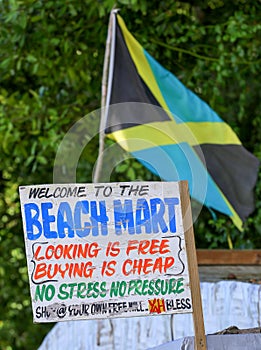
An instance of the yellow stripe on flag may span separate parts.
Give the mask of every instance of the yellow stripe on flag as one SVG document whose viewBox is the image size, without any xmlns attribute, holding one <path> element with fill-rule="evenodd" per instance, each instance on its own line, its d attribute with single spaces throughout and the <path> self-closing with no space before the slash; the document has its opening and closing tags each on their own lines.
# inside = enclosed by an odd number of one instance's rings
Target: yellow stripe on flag
<svg viewBox="0 0 261 350">
<path fill-rule="evenodd" d="M 150 89 L 154 96 L 162 107 L 164 109 L 167 111 L 169 109 L 162 95 L 150 66 L 144 54 L 143 48 L 138 42 L 131 34 L 126 27 L 125 23 L 119 15 L 116 15 L 123 34 L 126 43 L 131 56 L 134 62 L 139 74 Z"/>
<path fill-rule="evenodd" d="M 126 150 L 130 152 L 138 151 L 143 149 L 147 149 L 151 147 L 175 144 L 185 142 L 192 146 L 203 144 L 220 144 L 241 145 L 240 141 L 228 124 L 221 122 L 191 122 L 178 124 L 174 121 L 166 121 L 162 122 L 155 122 L 136 126 L 116 131 L 109 135 L 108 136 L 121 143 L 121 146 Z"/>
</svg>

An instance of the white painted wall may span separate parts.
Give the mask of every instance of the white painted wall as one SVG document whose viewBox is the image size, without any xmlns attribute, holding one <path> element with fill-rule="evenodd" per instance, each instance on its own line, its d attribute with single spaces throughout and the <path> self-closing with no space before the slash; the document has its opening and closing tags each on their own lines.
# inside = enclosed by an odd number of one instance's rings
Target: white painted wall
<svg viewBox="0 0 261 350">
<path fill-rule="evenodd" d="M 93 321 L 95 320 L 62 322 L 56 324 L 46 337 L 38 350 L 138 350 L 142 350 L 165 343 L 172 340 L 187 336 L 193 335 L 193 322 L 191 313 L 172 316 L 158 316 L 127 318 Z M 201 287 L 204 317 L 206 334 L 210 334 L 226 328 L 233 325 L 242 328 L 260 327 L 261 323 L 261 285 L 232 281 L 222 281 L 217 283 L 202 282 Z"/>
</svg>

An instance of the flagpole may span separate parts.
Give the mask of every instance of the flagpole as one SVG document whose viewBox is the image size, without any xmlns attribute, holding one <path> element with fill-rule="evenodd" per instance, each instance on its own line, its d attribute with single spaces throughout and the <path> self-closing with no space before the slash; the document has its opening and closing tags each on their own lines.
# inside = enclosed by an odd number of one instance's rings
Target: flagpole
<svg viewBox="0 0 261 350">
<path fill-rule="evenodd" d="M 94 172 L 93 179 L 94 183 L 98 182 L 100 178 L 103 160 L 103 153 L 105 146 L 105 129 L 108 112 L 111 91 L 112 79 L 112 74 L 114 62 L 115 35 L 115 15 L 118 11 L 118 9 L 113 9 L 110 14 L 106 43 L 103 70 L 101 96 L 101 115 L 99 131 L 99 149 L 98 156 Z"/>
</svg>

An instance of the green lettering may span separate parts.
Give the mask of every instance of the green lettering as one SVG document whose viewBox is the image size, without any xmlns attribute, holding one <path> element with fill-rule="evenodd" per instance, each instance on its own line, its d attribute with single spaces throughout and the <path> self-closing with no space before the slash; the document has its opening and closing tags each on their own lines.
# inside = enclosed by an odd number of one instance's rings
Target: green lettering
<svg viewBox="0 0 261 350">
<path fill-rule="evenodd" d="M 48 301 L 52 300 L 55 294 L 55 287 L 51 284 L 47 286 L 45 285 L 41 286 L 37 285 L 35 295 L 35 301 L 39 300 L 38 299 L 41 301 L 45 300 L 44 299 Z"/>
<path fill-rule="evenodd" d="M 183 282 L 184 278 L 180 278 L 177 280 L 176 287 L 175 293 L 176 292 L 178 294 L 182 293 L 184 290 L 183 286 L 184 288 Z"/>
<path fill-rule="evenodd" d="M 118 281 L 116 282 L 112 282 L 110 292 L 110 297 L 114 296 L 118 296 L 119 284 L 120 282 Z"/>
<path fill-rule="evenodd" d="M 69 293 L 64 289 L 67 289 L 67 284 L 63 283 L 65 284 L 60 285 L 58 296 L 59 299 L 64 300 L 68 298 L 69 297 Z"/>
<path fill-rule="evenodd" d="M 127 284 L 126 281 L 122 281 L 120 284 L 119 292 L 120 296 L 124 296 L 127 288 Z"/>
<path fill-rule="evenodd" d="M 79 283 L 77 287 L 77 298 L 85 298 L 86 296 L 86 283 L 82 282 L 83 283 Z M 84 296 L 83 294 L 84 292 Z"/>
<path fill-rule="evenodd" d="M 142 295 L 141 286 L 142 288 L 142 281 L 140 280 L 136 280 L 135 293 L 139 295 Z"/>
<path fill-rule="evenodd" d="M 76 285 L 77 287 L 77 283 L 72 283 L 68 284 L 68 288 L 69 286 L 70 288 L 69 298 L 72 299 L 74 293 L 74 289 Z"/>
<path fill-rule="evenodd" d="M 40 286 L 41 285 L 37 285 L 35 295 L 35 301 L 38 301 L 39 298 L 41 302 L 42 301 L 43 301 L 44 298 L 46 285 Z"/>
<path fill-rule="evenodd" d="M 147 295 L 148 294 L 148 290 L 149 282 L 148 280 L 144 280 L 142 288 L 142 295 Z"/>
<path fill-rule="evenodd" d="M 102 282 L 100 288 L 101 290 L 100 295 L 101 297 L 105 297 L 106 295 L 106 282 Z"/>
</svg>

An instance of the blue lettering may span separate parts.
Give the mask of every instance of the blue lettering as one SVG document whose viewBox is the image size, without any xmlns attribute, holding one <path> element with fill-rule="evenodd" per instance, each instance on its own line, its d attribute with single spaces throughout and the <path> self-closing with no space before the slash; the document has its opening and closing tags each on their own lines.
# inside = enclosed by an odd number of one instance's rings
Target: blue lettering
<svg viewBox="0 0 261 350">
<path fill-rule="evenodd" d="M 113 201 L 114 207 L 114 219 L 115 231 L 117 235 L 121 235 L 122 233 L 122 225 L 125 231 L 128 226 L 128 233 L 131 234 L 135 234 L 133 213 L 132 200 L 126 200 L 125 199 L 124 204 L 123 208 L 120 200 L 115 200 Z"/>
<path fill-rule="evenodd" d="M 81 219 L 81 213 L 86 214 L 90 213 L 89 212 L 89 202 L 87 201 L 80 201 L 76 203 L 76 204 L 74 212 L 74 218 L 76 234 L 80 237 L 84 237 L 88 236 L 90 232 L 91 224 L 88 222 L 84 222 L 84 228 L 82 228 Z"/>
<path fill-rule="evenodd" d="M 146 233 L 151 233 L 150 211 L 147 201 L 144 199 L 142 198 L 137 200 L 136 217 L 136 233 L 140 234 L 141 232 L 142 234 L 141 226 L 144 226 L 145 228 Z"/>
<path fill-rule="evenodd" d="M 168 228 L 164 219 L 165 207 L 164 202 L 159 198 L 155 198 L 150 200 L 151 209 L 152 225 L 153 231 L 154 233 L 158 233 L 159 231 L 159 226 L 161 231 L 161 232 L 166 233 L 168 230 Z"/>
<path fill-rule="evenodd" d="M 26 228 L 27 236 L 29 240 L 35 240 L 39 238 L 41 236 L 42 232 L 42 226 L 39 220 L 39 209 L 37 205 L 33 203 L 29 203 L 24 205 L 25 214 Z M 38 231 L 37 233 L 34 233 L 34 228 L 35 226 Z M 35 211 L 35 215 L 33 215 L 33 211 Z"/>
<path fill-rule="evenodd" d="M 99 202 L 99 206 L 100 216 L 97 212 L 97 204 L 94 200 L 90 202 L 91 206 L 91 214 L 92 232 L 93 236 L 98 236 L 99 234 L 98 223 L 101 223 L 101 233 L 102 235 L 106 235 L 108 234 L 107 223 L 109 220 L 109 219 L 106 213 L 106 206 L 105 201 L 101 201 Z"/>
<path fill-rule="evenodd" d="M 67 230 L 68 234 L 69 239 L 70 238 L 74 237 L 73 223 L 73 219 L 71 209 L 69 203 L 65 202 L 62 202 L 59 207 L 57 218 L 57 227 L 59 238 L 63 238 L 67 235 L 65 233 Z"/>
<path fill-rule="evenodd" d="M 49 215 L 48 210 L 52 208 L 53 206 L 54 205 L 50 202 L 46 202 L 48 203 L 42 203 L 41 206 L 42 213 L 43 225 L 44 236 L 47 238 L 57 238 L 57 232 L 55 231 L 51 231 L 50 228 L 50 224 L 51 222 L 55 222 L 55 216 L 53 215 Z"/>
<path fill-rule="evenodd" d="M 164 202 L 167 204 L 168 208 L 169 220 L 169 224 L 170 232 L 175 233 L 176 231 L 176 224 L 175 209 L 175 205 L 179 204 L 179 199 L 177 198 L 164 198 Z"/>
<path fill-rule="evenodd" d="M 45 238 L 72 238 L 76 235 L 82 238 L 90 235 L 95 236 L 101 235 L 108 236 L 108 226 L 109 218 L 106 211 L 106 201 L 90 201 L 84 200 L 76 202 L 72 209 L 69 202 L 61 202 L 58 209 L 53 208 L 53 202 L 40 203 L 39 207 L 36 203 L 28 203 L 24 205 L 26 233 L 29 240 L 37 240 L 43 234 Z M 122 235 L 124 231 L 131 235 L 145 233 L 149 234 L 154 233 L 165 232 L 175 233 L 177 229 L 176 216 L 176 207 L 179 203 L 179 198 L 166 198 L 162 199 L 157 197 L 152 199 L 139 198 L 133 202 L 131 199 L 122 200 L 118 199 L 113 201 L 115 234 Z"/>
</svg>

